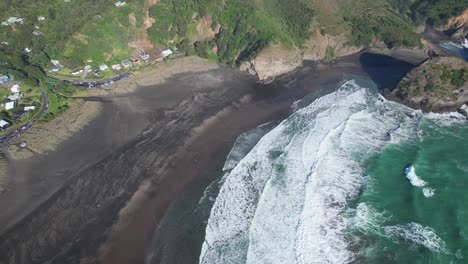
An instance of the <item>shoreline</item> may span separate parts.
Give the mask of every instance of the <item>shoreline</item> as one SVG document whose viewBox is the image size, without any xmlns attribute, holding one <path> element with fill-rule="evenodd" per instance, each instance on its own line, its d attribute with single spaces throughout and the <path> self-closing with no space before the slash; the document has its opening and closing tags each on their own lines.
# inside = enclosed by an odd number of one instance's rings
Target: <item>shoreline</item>
<svg viewBox="0 0 468 264">
<path fill-rule="evenodd" d="M 288 112 L 291 104 L 319 87 L 325 87 L 321 93 L 335 88 L 336 83 L 343 79 L 343 72 L 354 74 L 365 74 L 358 55 L 338 60 L 335 64 L 308 63 L 291 74 L 284 76 L 270 85 L 257 84 L 252 76 L 208 62 L 209 71 L 204 70 L 198 62 L 192 64 L 193 71 L 181 74 L 176 62 L 170 72 L 178 72 L 171 77 L 162 75 L 149 78 L 139 84 L 147 84 L 128 92 L 122 89 L 122 93 L 109 95 L 112 100 L 105 105 L 101 115 L 88 126 L 61 145 L 56 151 L 31 164 L 17 164 L 16 174 L 31 174 L 31 170 L 40 175 L 33 180 L 41 183 L 33 195 L 43 195 L 44 187 L 54 194 L 42 203 L 35 199 L 36 204 L 26 204 L 32 208 L 39 204 L 22 222 L 1 235 L 0 254 L 9 258 L 16 257 L 25 260 L 54 258 L 59 263 L 71 258 L 77 260 L 84 257 L 91 262 L 96 261 L 97 254 L 114 261 L 125 259 L 124 253 L 143 261 L 145 248 L 134 248 L 134 253 L 124 250 L 126 244 L 145 245 L 157 222 L 150 221 L 156 217 L 162 218 L 168 206 L 176 195 L 202 171 L 204 166 L 209 166 L 209 156 L 217 153 L 216 149 L 228 147 L 244 129 L 252 128 L 268 120 L 278 118 Z M 140 204 L 138 189 L 149 180 L 154 184 L 148 193 L 143 187 L 144 199 L 148 198 L 154 209 L 148 210 Z M 197 168 L 190 177 L 180 172 L 186 170 L 173 161 L 175 153 L 182 152 L 178 159 Z M 188 145 L 207 151 L 200 157 L 192 147 L 187 150 L 180 143 L 195 135 L 195 140 Z M 237 117 L 230 128 L 227 120 L 212 118 L 219 112 Z M 119 219 L 119 212 L 126 207 L 135 209 L 128 219 L 136 222 L 127 222 L 124 217 Z M 44 245 L 52 250 L 45 251 L 35 247 L 45 239 L 54 243 Z M 204 123 L 209 128 L 216 127 L 221 132 L 215 133 L 213 129 L 195 129 Z M 110 253 L 106 253 L 104 244 L 110 236 L 115 244 L 107 244 Z M 41 181 L 45 180 L 63 182 L 51 187 Z M 89 157 L 71 161 L 65 157 L 78 157 L 92 153 Z M 125 222 L 128 228 L 111 227 L 120 221 Z M 0 218 L 16 212 L 12 210 L 0 213 Z M 142 227 L 139 231 L 128 227 L 139 227 L 145 223 L 146 229 Z M 148 85 L 152 80 L 158 81 L 158 85 Z M 9 202 L 0 200 L 0 208 Z M 33 236 L 28 236 L 29 230 L 35 230 Z M 23 214 L 25 209 L 16 204 Z M 230 107 L 228 112 L 222 112 L 226 107 Z M 145 216 L 137 219 L 139 212 Z M 230 140 L 224 137 L 230 132 Z M 193 135 L 187 131 L 198 131 Z M 146 235 L 139 238 L 136 233 Z M 43 170 L 37 172 L 38 165 Z M 163 191 L 169 192 L 165 198 Z M 19 202 L 13 194 L 11 198 Z M 62 180 L 64 173 L 68 178 Z M 172 178 L 166 175 L 177 175 Z M 21 194 L 21 188 L 16 192 Z"/>
</svg>

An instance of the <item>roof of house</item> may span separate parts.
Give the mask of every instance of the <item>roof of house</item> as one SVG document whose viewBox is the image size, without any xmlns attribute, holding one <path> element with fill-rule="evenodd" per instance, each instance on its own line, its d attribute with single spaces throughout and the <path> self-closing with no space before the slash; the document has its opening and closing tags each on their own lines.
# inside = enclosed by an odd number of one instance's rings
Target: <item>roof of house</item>
<svg viewBox="0 0 468 264">
<path fill-rule="evenodd" d="M 14 102 L 13 101 L 5 103 L 5 110 L 9 110 L 14 108 Z"/>
<path fill-rule="evenodd" d="M 173 53 L 172 50 L 168 49 L 162 51 L 162 55 L 166 57 L 167 56 L 171 55 Z"/>
<path fill-rule="evenodd" d="M 35 108 L 35 106 L 25 106 L 24 109 L 24 111 L 34 110 Z"/>
<path fill-rule="evenodd" d="M 13 94 L 9 96 L 8 95 L 8 99 L 12 100 L 14 101 L 19 99 L 22 98 L 22 94 L 20 93 L 15 93 Z"/>
<path fill-rule="evenodd" d="M 6 125 L 10 125 L 10 123 L 2 119 L 1 121 L 0 119 L 0 127 L 2 127 L 2 128 L 6 126 Z"/>
<path fill-rule="evenodd" d="M 11 92 L 16 93 L 20 92 L 20 85 L 16 84 L 14 85 L 10 88 L 10 90 Z"/>
</svg>

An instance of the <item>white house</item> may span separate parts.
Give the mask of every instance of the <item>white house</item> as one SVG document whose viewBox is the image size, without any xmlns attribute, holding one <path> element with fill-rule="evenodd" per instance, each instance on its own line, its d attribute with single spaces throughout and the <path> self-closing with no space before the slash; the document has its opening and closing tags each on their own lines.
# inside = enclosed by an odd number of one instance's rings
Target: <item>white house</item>
<svg viewBox="0 0 468 264">
<path fill-rule="evenodd" d="M 20 85 L 16 84 L 14 85 L 10 88 L 11 93 L 12 92 L 15 93 L 19 93 L 20 91 Z"/>
<path fill-rule="evenodd" d="M 45 17 L 43 16 L 39 16 L 37 17 L 38 21 L 44 21 L 45 19 Z"/>
<path fill-rule="evenodd" d="M 110 67 L 114 70 L 121 70 L 121 65 L 119 64 L 115 64 Z"/>
<path fill-rule="evenodd" d="M 12 101 L 15 101 L 21 99 L 23 95 L 20 93 L 15 93 L 7 97 L 9 99 Z"/>
<path fill-rule="evenodd" d="M 13 23 L 18 23 L 23 24 L 24 20 L 23 18 L 17 17 L 11 17 L 7 20 L 5 21 L 10 25 L 15 24 Z"/>
<path fill-rule="evenodd" d="M 163 49 L 162 54 L 164 58 L 172 54 L 173 54 L 172 50 L 168 49 L 165 50 L 164 51 Z"/>
<path fill-rule="evenodd" d="M 31 49 L 27 47 L 24 49 L 24 52 L 29 53 L 31 52 Z"/>
<path fill-rule="evenodd" d="M 83 73 L 83 69 L 78 69 L 71 72 L 72 75 L 77 75 Z"/>
<path fill-rule="evenodd" d="M 28 111 L 36 109 L 35 108 L 35 106 L 25 106 L 24 109 L 24 111 Z"/>
<path fill-rule="evenodd" d="M 92 71 L 92 67 L 90 65 L 86 65 L 84 68 L 86 72 L 91 72 Z"/>
<path fill-rule="evenodd" d="M 2 84 L 8 82 L 10 79 L 8 75 L 2 75 L 4 76 L 0 76 L 0 84 Z"/>
<path fill-rule="evenodd" d="M 57 65 L 60 66 L 60 64 L 59 60 L 52 60 L 50 61 L 53 65 Z"/>
<path fill-rule="evenodd" d="M 4 129 L 5 128 L 9 127 L 10 125 L 10 123 L 2 119 L 1 121 L 0 119 L 0 128 Z"/>
<path fill-rule="evenodd" d="M 5 110 L 10 110 L 14 108 L 15 106 L 15 102 L 13 101 L 9 102 L 8 101 L 5 105 Z"/>
<path fill-rule="evenodd" d="M 103 71 L 108 69 L 108 66 L 105 64 L 103 64 L 99 66 L 100 70 Z"/>
<path fill-rule="evenodd" d="M 120 7 L 126 5 L 126 2 L 120 1 L 116 2 L 115 1 L 115 6 L 118 7 Z"/>
</svg>

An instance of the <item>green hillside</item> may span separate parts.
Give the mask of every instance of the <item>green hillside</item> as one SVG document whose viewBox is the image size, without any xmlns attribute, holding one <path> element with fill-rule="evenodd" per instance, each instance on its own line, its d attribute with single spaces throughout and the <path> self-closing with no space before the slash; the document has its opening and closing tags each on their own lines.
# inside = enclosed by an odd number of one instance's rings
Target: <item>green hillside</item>
<svg viewBox="0 0 468 264">
<path fill-rule="evenodd" d="M 426 20 L 434 24 L 442 23 L 449 17 L 459 13 L 468 5 L 467 0 L 413 0 L 409 1 L 397 0 L 181 0 L 127 0 L 126 5 L 119 7 L 115 6 L 115 0 L 45 0 L 41 1 L 29 0 L 1 0 L 0 5 L 0 22 L 13 17 L 23 18 L 23 22 L 0 26 L 0 42 L 9 44 L 0 44 L 0 73 L 14 74 L 17 78 L 40 79 L 44 74 L 44 70 L 51 67 L 50 59 L 58 60 L 69 69 L 83 66 L 91 60 L 96 64 L 103 63 L 115 63 L 131 56 L 132 49 L 128 43 L 143 37 L 154 45 L 178 47 L 180 51 L 214 59 L 226 65 L 235 66 L 253 57 L 269 43 L 280 43 L 286 47 L 301 47 L 311 34 L 318 29 L 324 34 L 343 35 L 348 39 L 347 45 L 372 45 L 373 41 L 380 40 L 390 47 L 399 46 L 416 46 L 420 41 L 414 31 L 416 26 Z M 144 26 L 147 11 L 150 18 L 155 20 L 148 27 Z M 43 21 L 38 20 L 40 16 L 45 17 Z M 25 52 L 25 47 L 32 51 Z"/>
</svg>

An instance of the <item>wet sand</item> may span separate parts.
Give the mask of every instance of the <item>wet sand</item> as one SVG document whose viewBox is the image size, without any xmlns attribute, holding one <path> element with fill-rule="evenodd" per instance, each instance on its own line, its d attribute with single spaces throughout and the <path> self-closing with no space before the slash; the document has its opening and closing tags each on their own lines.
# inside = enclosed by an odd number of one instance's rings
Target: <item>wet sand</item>
<svg viewBox="0 0 468 264">
<path fill-rule="evenodd" d="M 14 160 L 10 165 L 13 182 L 11 190 L 0 197 L 0 263 L 98 263 L 98 259 L 103 263 L 143 263 L 146 247 L 171 203 L 184 192 L 184 187 L 203 177 L 203 171 L 215 169 L 213 160 L 223 158 L 239 134 L 262 123 L 286 116 L 292 103 L 312 91 L 318 96 L 335 88 L 338 82 L 343 81 L 343 73 L 367 75 L 357 55 L 329 64 L 307 63 L 296 72 L 268 86 L 258 85 L 253 77 L 236 71 L 222 68 L 168 76 L 156 87 L 142 87 L 125 95 L 112 95 L 96 119 L 49 154 L 19 162 Z"/>
</svg>

